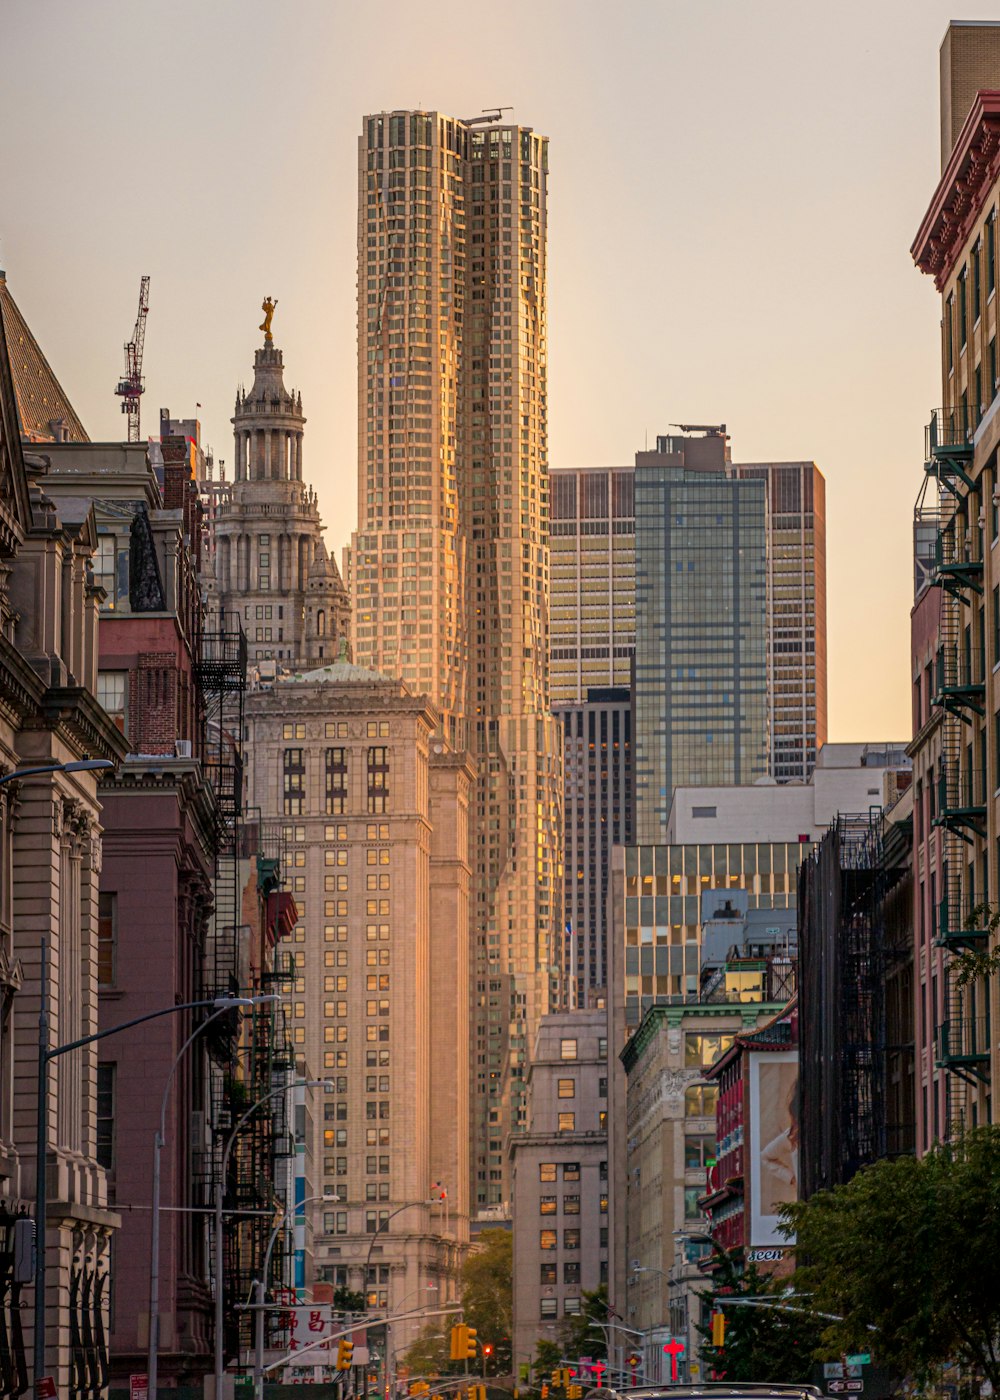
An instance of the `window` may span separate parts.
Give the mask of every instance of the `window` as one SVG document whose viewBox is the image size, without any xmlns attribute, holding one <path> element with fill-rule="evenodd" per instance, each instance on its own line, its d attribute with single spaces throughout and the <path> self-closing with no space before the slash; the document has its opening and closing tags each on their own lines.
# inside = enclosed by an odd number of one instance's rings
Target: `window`
<svg viewBox="0 0 1000 1400">
<path fill-rule="evenodd" d="M 539 1233 L 539 1246 L 541 1250 L 555 1250 L 557 1246 L 557 1233 L 555 1229 L 542 1229 Z"/>
<path fill-rule="evenodd" d="M 128 671 L 99 671 L 97 679 L 97 700 L 122 733 L 127 733 L 128 711 Z"/>
<path fill-rule="evenodd" d="M 986 226 L 986 254 L 987 296 L 995 290 L 996 282 L 996 215 L 994 212 L 988 220 Z"/>
<path fill-rule="evenodd" d="M 600 1077 L 598 1081 L 598 1097 L 606 1099 L 608 1096 L 608 1081 L 606 1077 Z"/>
<path fill-rule="evenodd" d="M 607 1037 L 600 1037 L 598 1041 L 598 1058 L 603 1059 L 607 1058 Z"/>
<path fill-rule="evenodd" d="M 579 1296 L 564 1298 L 564 1316 L 571 1316 L 580 1314 L 581 1310 L 581 1300 Z"/>
<path fill-rule="evenodd" d="M 557 1213 L 557 1198 L 554 1196 L 544 1196 L 540 1198 L 540 1214 L 545 1215 L 553 1215 Z"/>
<path fill-rule="evenodd" d="M 557 1266 L 554 1262 L 550 1263 L 543 1262 L 540 1266 L 540 1283 L 543 1285 L 555 1285 L 557 1282 Z"/>
<path fill-rule="evenodd" d="M 114 1125 L 115 1095 L 115 1078 L 116 1066 L 112 1064 L 99 1064 L 97 1070 L 96 1154 L 98 1163 L 106 1169 L 113 1169 L 115 1156 Z"/>
<path fill-rule="evenodd" d="M 304 752 L 301 748 L 284 749 L 283 762 L 283 810 L 285 815 L 303 815 L 305 795 L 305 767 Z"/>
<path fill-rule="evenodd" d="M 327 815 L 340 815 L 345 813 L 348 795 L 346 749 L 342 747 L 326 748 L 325 757 L 325 810 Z"/>
<path fill-rule="evenodd" d="M 558 1132 L 571 1132 L 575 1131 L 575 1113 L 571 1112 L 562 1112 L 558 1114 Z"/>
<path fill-rule="evenodd" d="M 575 1098 L 575 1079 L 558 1079 L 558 1096 L 560 1099 Z"/>
<path fill-rule="evenodd" d="M 715 1160 L 716 1152 L 716 1140 L 714 1135 L 688 1134 L 685 1138 L 685 1170 L 700 1170 Z"/>
<path fill-rule="evenodd" d="M 553 1298 L 542 1298 L 540 1301 L 540 1317 L 543 1319 L 553 1318 L 557 1317 L 557 1299 Z"/>
<path fill-rule="evenodd" d="M 568 1162 L 563 1165 L 563 1181 L 580 1181 L 580 1164 Z"/>
<path fill-rule="evenodd" d="M 579 1262 L 566 1262 L 563 1266 L 563 1282 L 567 1285 L 579 1285 L 580 1281 L 580 1273 L 581 1267 Z"/>
<path fill-rule="evenodd" d="M 560 1057 L 564 1060 L 573 1060 L 577 1059 L 577 1038 L 563 1038 L 560 1042 Z"/>
<path fill-rule="evenodd" d="M 699 1199 L 704 1193 L 704 1188 L 700 1186 L 685 1187 L 684 1196 L 685 1219 L 690 1221 L 701 1218 L 701 1210 L 699 1204 Z"/>
<path fill-rule="evenodd" d="M 685 1117 L 705 1117 L 714 1116 L 716 1110 L 717 1086 L 713 1085 L 692 1085 L 685 1090 L 684 1099 L 684 1109 Z"/>
<path fill-rule="evenodd" d="M 539 1180 L 543 1182 L 552 1182 L 556 1181 L 556 1163 L 540 1163 L 539 1168 Z"/>
<path fill-rule="evenodd" d="M 571 1228 L 563 1230 L 563 1247 L 567 1250 L 579 1250 L 580 1246 L 580 1228 Z"/>
<path fill-rule="evenodd" d="M 98 910 L 98 987 L 111 987 L 115 986 L 116 968 L 117 906 L 117 894 L 112 892 L 100 892 Z"/>
<path fill-rule="evenodd" d="M 580 1195 L 568 1195 L 563 1197 L 562 1210 L 564 1215 L 580 1215 Z"/>
<path fill-rule="evenodd" d="M 706 1066 L 712 1064 L 718 1057 L 732 1046 L 734 1039 L 733 1034 L 713 1033 L 687 1033 L 685 1037 L 684 1052 L 684 1066 Z"/>
<path fill-rule="evenodd" d="M 368 814 L 384 814 L 387 810 L 387 800 L 389 792 L 388 776 L 389 772 L 388 749 L 384 746 L 370 746 L 368 750 L 367 768 L 368 774 Z"/>
<path fill-rule="evenodd" d="M 962 348 L 967 343 L 968 327 L 968 268 L 965 264 L 960 271 L 957 287 L 957 291 L 959 302 L 959 343 Z"/>
<path fill-rule="evenodd" d="M 692 806 L 692 817 L 702 819 L 715 819 L 717 816 L 717 810 L 716 806 Z"/>
<path fill-rule="evenodd" d="M 99 536 L 97 550 L 93 558 L 94 579 L 96 584 L 105 590 L 107 596 L 100 606 L 107 610 L 114 610 L 119 597 L 128 597 L 128 567 L 129 551 L 127 545 L 123 539 L 123 547 L 119 550 L 117 537 L 112 534 L 103 534 Z"/>
</svg>

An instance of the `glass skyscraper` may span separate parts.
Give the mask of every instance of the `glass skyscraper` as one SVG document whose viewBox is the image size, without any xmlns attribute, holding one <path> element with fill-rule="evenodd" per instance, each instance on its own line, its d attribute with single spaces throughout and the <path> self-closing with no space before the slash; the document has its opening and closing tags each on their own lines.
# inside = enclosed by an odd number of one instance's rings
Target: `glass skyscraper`
<svg viewBox="0 0 1000 1400">
<path fill-rule="evenodd" d="M 752 782 L 768 773 L 767 492 L 764 480 L 737 478 L 727 473 L 725 433 L 713 430 L 702 437 L 658 437 L 656 451 L 637 453 L 635 479 L 636 561 L 635 755 L 636 841 L 656 845 L 664 836 L 674 786 Z"/>
</svg>

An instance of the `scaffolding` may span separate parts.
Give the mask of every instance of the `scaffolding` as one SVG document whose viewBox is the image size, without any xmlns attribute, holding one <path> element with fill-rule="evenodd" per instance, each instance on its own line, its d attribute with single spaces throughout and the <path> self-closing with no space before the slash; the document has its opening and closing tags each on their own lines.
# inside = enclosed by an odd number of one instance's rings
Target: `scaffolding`
<svg viewBox="0 0 1000 1400">
<path fill-rule="evenodd" d="M 932 825 L 940 829 L 940 881 L 934 917 L 934 944 L 945 952 L 943 1015 L 936 1028 L 935 1065 L 947 1070 L 945 1138 L 960 1135 L 965 1119 L 966 1086 L 984 1080 L 989 1074 L 988 1029 L 983 1018 L 975 1015 L 974 994 L 958 985 L 951 969 L 955 952 L 982 946 L 988 932 L 981 908 L 987 891 L 976 889 L 976 846 L 986 839 L 987 786 L 985 736 L 979 722 L 985 717 L 985 609 L 973 607 L 983 594 L 983 543 L 984 509 L 979 481 L 971 475 L 976 417 L 971 406 L 934 411 L 925 436 L 925 486 L 917 505 L 915 535 L 926 555 L 934 542 L 926 582 L 941 589 L 939 625 L 932 703 L 941 715 L 941 751 L 937 779 L 932 792 Z"/>
</svg>

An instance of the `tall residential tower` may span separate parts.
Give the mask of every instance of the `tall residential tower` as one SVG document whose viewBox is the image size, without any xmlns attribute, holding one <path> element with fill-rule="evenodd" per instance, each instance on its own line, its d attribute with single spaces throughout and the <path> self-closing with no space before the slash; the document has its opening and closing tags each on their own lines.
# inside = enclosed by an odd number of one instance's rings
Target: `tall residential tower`
<svg viewBox="0 0 1000 1400">
<path fill-rule="evenodd" d="M 359 522 L 352 546 L 355 654 L 359 664 L 402 678 L 413 691 L 428 693 L 441 716 L 442 739 L 472 754 L 478 772 L 472 810 L 473 898 L 471 928 L 473 1212 L 506 1200 L 504 1138 L 525 1123 L 524 1076 L 528 1047 L 557 987 L 557 939 L 561 925 L 561 754 L 548 694 L 548 483 L 546 457 L 546 224 L 547 140 L 529 129 L 484 118 L 464 122 L 435 112 L 395 112 L 365 117 L 359 145 Z"/>
</svg>

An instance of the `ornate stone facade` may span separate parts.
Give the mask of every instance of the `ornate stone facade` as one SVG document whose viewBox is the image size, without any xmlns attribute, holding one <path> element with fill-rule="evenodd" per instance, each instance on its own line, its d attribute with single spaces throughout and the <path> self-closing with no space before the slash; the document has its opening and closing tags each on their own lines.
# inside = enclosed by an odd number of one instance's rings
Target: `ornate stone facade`
<svg viewBox="0 0 1000 1400">
<path fill-rule="evenodd" d="M 251 663 L 274 660 L 290 669 L 320 666 L 336 657 L 338 640 L 348 634 L 350 604 L 336 564 L 325 549 L 316 494 L 303 480 L 304 419 L 301 395 L 284 387 L 282 351 L 268 341 L 255 352 L 254 381 L 250 391 L 238 390 L 233 420 L 235 440 L 235 478 L 225 499 L 215 502 L 212 594 L 221 612 L 238 612 L 246 633 Z"/>
</svg>

